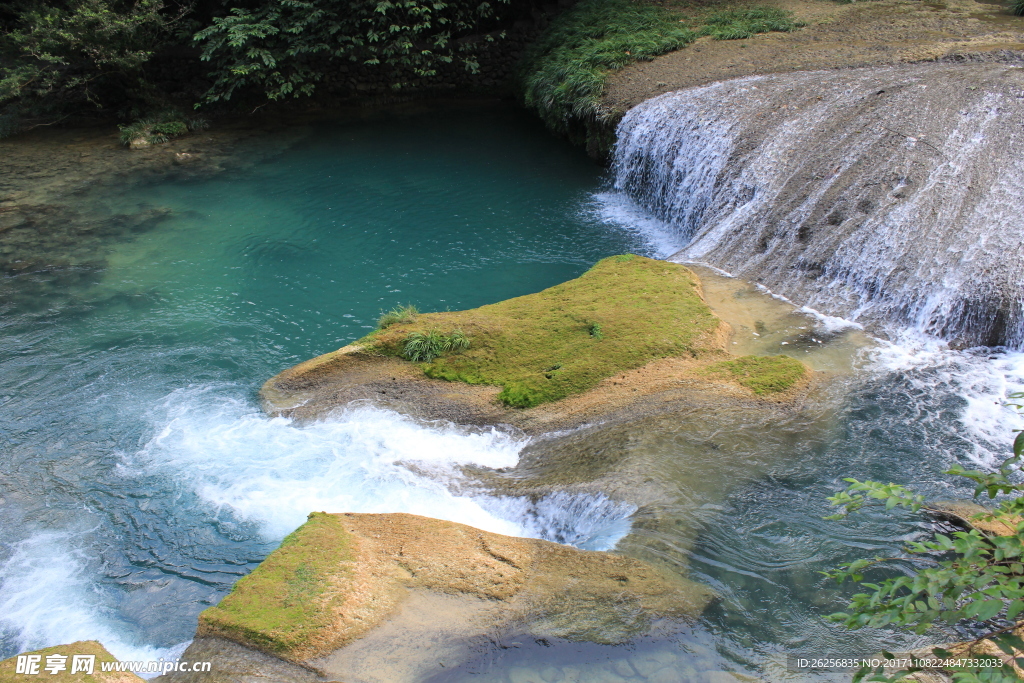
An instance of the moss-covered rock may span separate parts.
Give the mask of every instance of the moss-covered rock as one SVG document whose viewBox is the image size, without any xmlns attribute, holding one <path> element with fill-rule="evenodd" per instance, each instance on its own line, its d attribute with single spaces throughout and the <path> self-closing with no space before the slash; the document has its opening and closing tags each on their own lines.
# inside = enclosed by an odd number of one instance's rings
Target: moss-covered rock
<svg viewBox="0 0 1024 683">
<path fill-rule="evenodd" d="M 707 369 L 710 375 L 722 376 L 733 379 L 741 385 L 748 388 L 759 396 L 763 396 L 788 391 L 807 376 L 807 368 L 798 360 L 777 354 L 776 356 L 746 356 L 713 364 Z"/>
<path fill-rule="evenodd" d="M 352 560 L 351 538 L 336 515 L 319 514 L 310 516 L 310 521 L 285 538 L 277 550 L 264 560 L 257 570 L 237 582 L 230 595 L 217 606 L 207 610 L 202 614 L 203 632 L 225 634 L 236 640 L 252 644 L 272 654 L 285 654 L 307 650 L 316 639 L 317 635 L 331 624 L 333 611 L 340 606 L 341 595 L 334 589 L 338 584 L 350 581 Z"/>
<path fill-rule="evenodd" d="M 433 662 L 439 651 L 449 663 L 471 652 L 460 645 L 513 628 L 537 637 L 557 637 L 606 643 L 624 642 L 645 632 L 657 618 L 696 618 L 713 596 L 710 589 L 640 561 L 610 553 L 589 552 L 541 540 L 502 536 L 455 523 L 405 514 L 315 514 L 216 606 L 200 614 L 197 636 L 209 644 L 211 637 L 228 640 L 306 667 L 326 676 L 349 676 L 361 663 L 363 649 L 371 649 L 379 667 L 391 650 L 402 651 L 395 666 L 422 667 L 420 653 Z M 392 671 L 381 680 L 402 680 L 401 674 Z"/>
<path fill-rule="evenodd" d="M 0 661 L 0 683 L 22 683 L 38 678 L 66 683 L 141 683 L 143 679 L 130 672 L 103 671 L 103 665 L 117 662 L 116 658 L 97 641 L 79 641 L 74 643 L 45 648 L 29 652 Z M 36 675 L 17 672 L 18 656 L 38 656 Z M 74 655 L 94 656 L 91 674 L 84 671 L 72 672 Z M 45 668 L 51 664 L 57 667 L 51 671 Z"/>
<path fill-rule="evenodd" d="M 531 407 L 586 391 L 608 376 L 642 366 L 655 359 L 678 356 L 699 357 L 720 352 L 721 344 L 715 334 L 721 324 L 701 297 L 697 278 L 684 266 L 627 254 L 603 259 L 580 277 L 539 292 L 466 311 L 422 314 L 407 322 L 398 322 L 357 342 L 383 354 L 403 356 L 410 335 L 439 331 L 444 336 L 460 330 L 471 342 L 467 350 L 445 353 L 422 367 L 428 377 L 503 387 L 498 399 L 513 407 Z"/>
<path fill-rule="evenodd" d="M 267 381 L 261 392 L 267 412 L 313 418 L 355 400 L 369 400 L 426 419 L 445 419 L 464 424 L 513 424 L 530 433 L 569 428 L 598 419 L 657 394 L 685 392 L 725 392 L 737 398 L 761 399 L 769 395 L 788 396 L 811 373 L 801 362 L 785 357 L 732 357 L 727 351 L 728 328 L 703 301 L 699 279 L 685 266 L 626 254 L 603 259 L 582 276 L 540 292 L 465 311 L 420 314 L 405 309 L 382 317 L 382 328 L 344 348 L 300 364 Z"/>
</svg>

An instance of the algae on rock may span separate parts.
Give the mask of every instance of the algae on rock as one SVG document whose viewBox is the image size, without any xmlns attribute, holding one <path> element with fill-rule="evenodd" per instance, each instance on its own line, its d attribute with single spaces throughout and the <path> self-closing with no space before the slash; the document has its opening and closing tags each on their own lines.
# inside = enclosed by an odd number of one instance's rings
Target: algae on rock
<svg viewBox="0 0 1024 683">
<path fill-rule="evenodd" d="M 637 417 L 635 410 L 661 410 L 678 398 L 728 395 L 739 400 L 793 402 L 809 384 L 810 370 L 789 357 L 735 357 L 727 351 L 730 326 L 718 318 L 704 300 L 698 277 L 682 265 L 627 254 L 606 258 L 579 277 L 539 292 L 464 311 L 383 316 L 381 328 L 352 344 L 285 370 L 266 382 L 260 392 L 267 413 L 314 420 L 360 399 L 425 420 L 442 419 L 459 424 L 512 425 L 530 433 L 569 429 L 592 422 Z M 435 339 L 438 353 L 428 362 L 409 362 L 406 348 L 411 338 Z M 443 343 L 458 338 L 467 344 Z M 725 362 L 713 372 L 708 367 Z"/>
</svg>

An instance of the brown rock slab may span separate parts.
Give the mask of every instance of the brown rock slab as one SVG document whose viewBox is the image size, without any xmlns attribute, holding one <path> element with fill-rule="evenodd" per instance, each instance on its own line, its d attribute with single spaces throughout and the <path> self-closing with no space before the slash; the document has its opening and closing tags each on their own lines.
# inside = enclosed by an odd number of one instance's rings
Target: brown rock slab
<svg viewBox="0 0 1024 683">
<path fill-rule="evenodd" d="M 336 681 L 397 683 L 419 680 L 425 675 L 468 661 L 476 647 L 505 636 L 518 635 L 610 643 L 625 642 L 648 631 L 657 621 L 695 619 L 713 597 L 711 589 L 634 559 L 611 553 L 585 551 L 541 540 L 509 537 L 450 522 L 406 514 L 315 514 L 216 606 L 200 615 L 197 638 L 182 659 L 212 658 L 219 678 L 168 676 L 166 681 L 245 681 L 263 666 L 292 666 Z M 201 654 L 209 649 L 231 651 L 228 657 Z M 258 654 L 250 656 L 226 644 L 231 642 Z"/>
<path fill-rule="evenodd" d="M 1020 516 L 993 518 L 987 518 L 993 513 L 992 509 L 970 501 L 941 501 L 927 504 L 926 509 L 932 514 L 966 528 L 976 529 L 986 534 L 997 536 L 1009 536 L 1016 535 L 1016 526 L 1021 520 Z"/>
</svg>

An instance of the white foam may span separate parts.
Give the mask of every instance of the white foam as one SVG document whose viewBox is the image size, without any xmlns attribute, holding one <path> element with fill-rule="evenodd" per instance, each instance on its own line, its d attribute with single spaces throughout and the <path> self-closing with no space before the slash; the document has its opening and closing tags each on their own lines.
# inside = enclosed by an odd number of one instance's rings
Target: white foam
<svg viewBox="0 0 1024 683">
<path fill-rule="evenodd" d="M 176 659 L 188 644 L 182 643 L 170 648 L 162 648 L 140 645 L 125 635 L 131 629 L 115 616 L 109 596 L 103 593 L 95 582 L 94 571 L 88 571 L 84 553 L 74 545 L 74 535 L 68 533 L 42 532 L 13 545 L 12 555 L 0 568 L 0 630 L 13 635 L 19 652 L 27 651 L 85 640 L 98 640 L 119 660 L 155 661 Z"/>
<path fill-rule="evenodd" d="M 641 237 L 653 253 L 654 258 L 667 258 L 680 249 L 683 245 L 678 231 L 668 223 L 653 216 L 642 208 L 624 192 L 616 191 L 607 191 L 592 194 L 592 202 L 588 209 L 600 220 L 608 225 L 634 233 Z"/>
<path fill-rule="evenodd" d="M 259 523 L 269 539 L 280 538 L 299 526 L 311 511 L 381 513 L 406 512 L 469 524 L 481 529 L 512 535 L 524 535 L 522 525 L 487 512 L 474 498 L 456 496 L 444 483 L 458 476 L 456 465 L 472 464 L 495 468 L 514 466 L 527 439 L 494 429 L 471 431 L 447 425 L 422 425 L 389 410 L 365 406 L 348 409 L 327 420 L 303 426 L 283 417 L 268 419 L 247 401 L 221 395 L 217 387 L 199 387 L 173 392 L 153 415 L 159 431 L 139 452 L 124 456 L 124 473 L 163 474 L 186 486 L 215 508 L 229 508 L 235 515 Z"/>
<path fill-rule="evenodd" d="M 304 522 L 309 511 L 350 512 L 406 512 L 449 520 L 500 533 L 553 540 L 589 549 L 609 549 L 631 530 L 629 517 L 636 509 L 601 495 L 558 493 L 539 499 L 454 494 L 463 482 L 457 466 L 468 464 L 495 468 L 514 467 L 528 438 L 494 429 L 469 430 L 443 424 L 423 425 L 388 410 L 366 406 L 351 408 L 321 422 L 303 426 L 284 418 L 267 418 L 248 401 L 238 398 L 234 387 L 203 386 L 175 391 L 151 414 L 156 433 L 137 452 L 123 454 L 119 472 L 125 477 L 160 476 L 198 495 L 209 506 L 258 523 L 268 539 L 279 539 Z M 97 580 L 98 569 L 74 543 L 82 534 L 47 532 L 13 545 L 11 558 L 0 568 L 0 629 L 23 651 L 83 640 L 98 640 L 120 660 L 176 660 L 187 643 L 167 649 L 136 644 L 132 625 L 116 616 L 117 596 Z"/>
<path fill-rule="evenodd" d="M 1024 391 L 1024 352 L 985 348 L 954 350 L 941 340 L 909 330 L 893 342 L 883 342 L 869 351 L 870 365 L 877 370 L 903 373 L 919 392 L 932 396 L 943 393 L 959 396 L 965 402 L 958 419 L 964 430 L 963 436 L 971 445 L 971 457 L 977 464 L 987 467 L 996 465 L 1011 454 L 1010 447 L 1014 434 L 1013 430 L 1024 429 L 1024 417 L 1007 404 L 1007 397 L 1012 393 Z"/>
<path fill-rule="evenodd" d="M 846 330 L 856 329 L 857 330 L 864 330 L 863 326 L 850 320 L 840 317 L 828 315 L 808 306 L 802 306 L 798 310 L 802 313 L 811 317 L 815 320 L 815 330 L 828 335 L 834 335 Z"/>
</svg>

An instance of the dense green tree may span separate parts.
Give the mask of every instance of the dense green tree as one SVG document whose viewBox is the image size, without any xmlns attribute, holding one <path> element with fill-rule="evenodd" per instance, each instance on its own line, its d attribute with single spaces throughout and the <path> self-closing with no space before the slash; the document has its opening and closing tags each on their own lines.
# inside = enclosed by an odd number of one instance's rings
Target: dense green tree
<svg viewBox="0 0 1024 683">
<path fill-rule="evenodd" d="M 253 8 L 233 7 L 226 16 L 214 18 L 211 25 L 197 33 L 195 38 L 203 47 L 203 59 L 213 63 L 216 82 L 206 97 L 210 102 L 230 98 L 239 88 L 254 87 L 271 99 L 310 94 L 326 69 L 338 64 L 378 66 L 385 70 L 392 89 L 405 87 L 411 77 L 433 77 L 440 65 L 459 63 L 473 73 L 479 66 L 476 57 L 480 42 L 494 41 L 490 34 L 482 41 L 464 40 L 468 36 L 485 28 L 495 17 L 495 6 L 486 0 L 348 0 L 268 0 Z M 509 0 L 494 0 L 506 4 Z"/>
<path fill-rule="evenodd" d="M 145 99 L 147 84 L 142 69 L 156 47 L 173 38 L 188 7 L 168 7 L 160 0 L 72 0 L 65 3 L 26 2 L 3 7 L 3 30 L 0 34 L 0 135 L 18 126 L 54 122 L 74 111 L 102 109 L 130 100 Z"/>
</svg>

